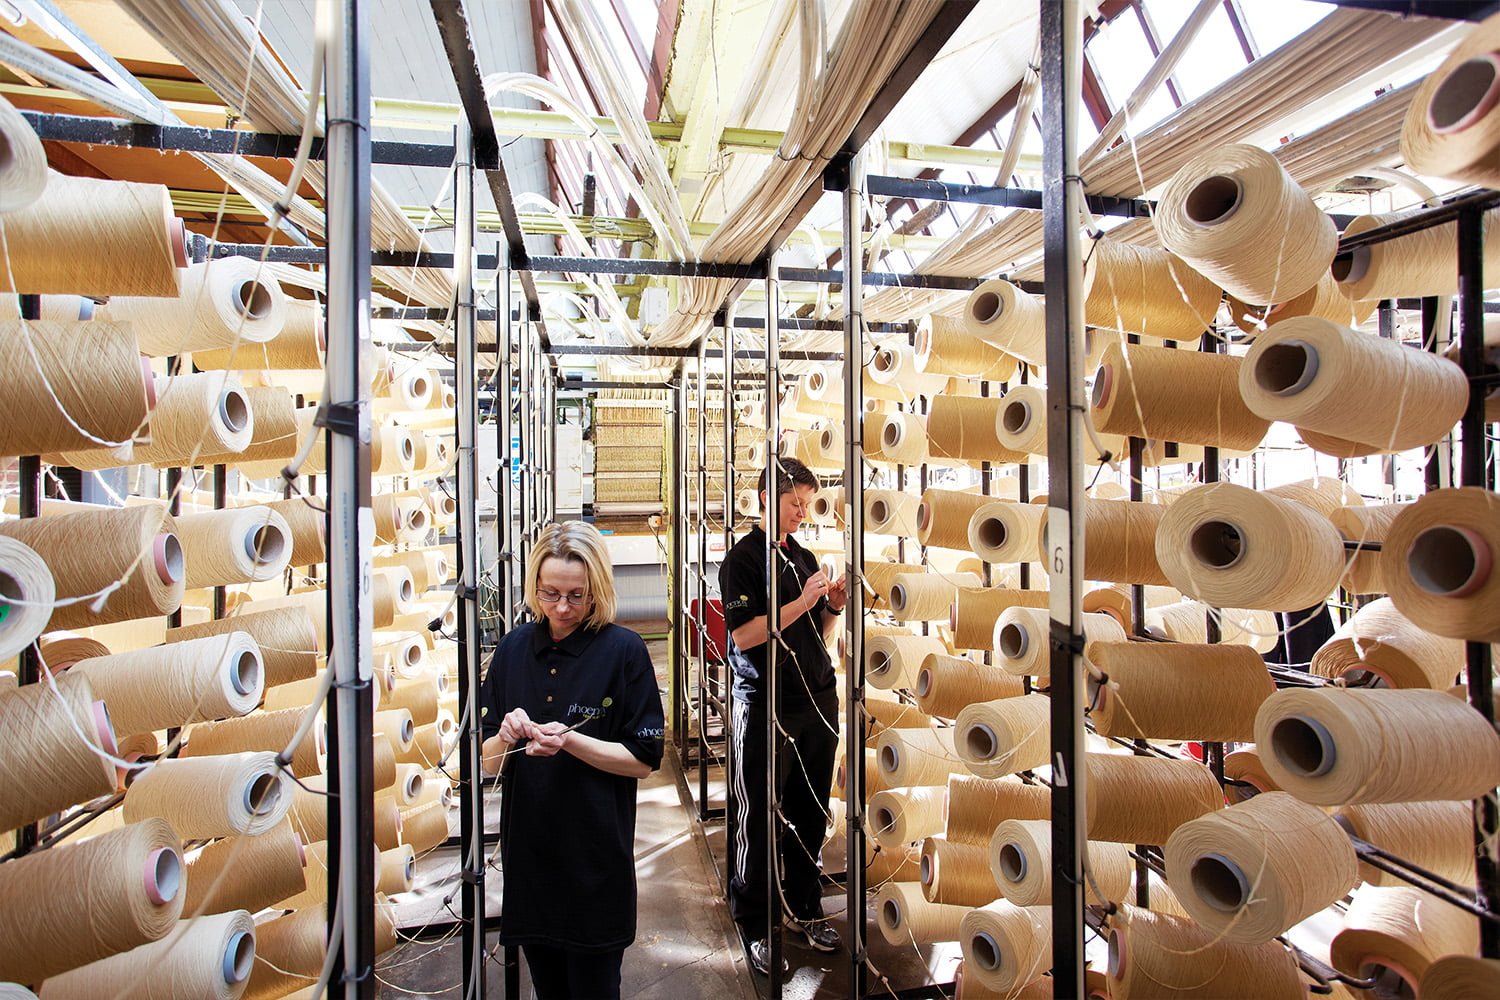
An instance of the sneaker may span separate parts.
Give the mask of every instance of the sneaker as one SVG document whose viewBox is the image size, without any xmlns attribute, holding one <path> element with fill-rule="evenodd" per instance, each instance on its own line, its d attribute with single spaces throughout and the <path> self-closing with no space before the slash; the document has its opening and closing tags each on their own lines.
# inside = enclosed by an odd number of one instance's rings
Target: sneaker
<svg viewBox="0 0 1500 1000">
<path fill-rule="evenodd" d="M 747 951 L 750 964 L 755 973 L 764 976 L 770 976 L 770 948 L 768 939 L 762 938 L 750 942 Z M 785 973 L 789 967 L 784 957 L 782 963 L 782 972 Z"/>
<path fill-rule="evenodd" d="M 828 919 L 822 917 L 803 921 L 788 915 L 783 920 L 784 926 L 793 931 L 803 934 L 809 947 L 819 952 L 832 952 L 838 950 L 842 943 L 841 936 Z"/>
</svg>

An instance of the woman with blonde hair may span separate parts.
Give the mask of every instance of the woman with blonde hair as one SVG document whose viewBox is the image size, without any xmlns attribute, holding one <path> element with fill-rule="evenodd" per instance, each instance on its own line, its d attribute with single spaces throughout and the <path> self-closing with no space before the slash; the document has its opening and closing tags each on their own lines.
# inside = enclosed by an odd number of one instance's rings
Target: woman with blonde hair
<svg viewBox="0 0 1500 1000">
<path fill-rule="evenodd" d="M 660 766 L 664 716 L 652 662 L 640 635 L 613 623 L 617 600 L 604 538 L 588 523 L 576 521 L 548 525 L 527 560 L 524 597 L 536 618 L 505 634 L 494 652 L 480 693 L 483 768 L 488 775 L 504 770 L 501 825 L 503 877 L 502 943 L 522 947 L 537 998 L 618 998 L 623 951 L 635 938 L 636 892 L 633 845 L 638 781 Z"/>
</svg>

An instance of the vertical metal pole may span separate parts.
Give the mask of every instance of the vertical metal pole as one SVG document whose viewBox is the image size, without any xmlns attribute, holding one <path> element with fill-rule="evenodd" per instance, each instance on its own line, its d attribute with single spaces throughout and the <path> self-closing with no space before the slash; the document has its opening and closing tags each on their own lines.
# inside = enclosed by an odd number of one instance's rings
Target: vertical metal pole
<svg viewBox="0 0 1500 1000">
<path fill-rule="evenodd" d="M 685 412 L 687 405 L 687 387 L 683 364 L 679 363 L 674 377 L 671 397 L 669 402 L 671 435 L 670 450 L 672 473 L 669 480 L 669 510 L 671 528 L 668 539 L 670 568 L 669 583 L 669 626 L 671 674 L 670 691 L 674 738 L 681 763 L 686 764 L 689 744 L 687 737 L 688 715 L 686 686 L 689 674 L 684 621 L 684 584 L 685 580 L 684 549 L 686 510 L 684 483 L 686 471 Z"/>
<path fill-rule="evenodd" d="M 1044 557 L 1050 577 L 1051 649 L 1051 717 L 1054 991 L 1061 996 L 1085 997 L 1082 855 L 1086 835 L 1085 796 L 1081 593 L 1084 567 L 1082 444 L 1081 416 L 1087 404 L 1082 391 L 1083 335 L 1079 218 L 1080 197 L 1074 119 L 1080 108 L 1081 17 L 1077 0 L 1062 0 L 1041 5 L 1041 36 L 1043 104 L 1053 110 L 1044 118 L 1044 215 L 1049 483 L 1049 528 Z"/>
<path fill-rule="evenodd" d="M 861 574 L 865 562 L 863 512 L 864 320 L 862 310 L 863 251 L 862 247 L 864 160 L 862 151 L 852 161 L 844 192 L 843 216 L 844 300 L 844 405 L 847 424 L 844 477 L 845 563 L 848 596 L 844 618 L 845 654 L 845 702 L 847 745 L 852 748 L 865 747 L 867 737 L 864 707 L 864 594 Z M 845 755 L 846 845 L 846 908 L 849 930 L 849 996 L 864 997 L 868 991 L 865 846 L 864 818 L 866 797 L 865 755 L 859 748 Z"/>
<path fill-rule="evenodd" d="M 213 465 L 213 501 L 215 510 L 224 510 L 227 505 L 227 479 L 228 473 L 227 466 L 221 463 Z M 226 614 L 226 588 L 220 585 L 214 587 L 212 596 L 213 616 L 215 620 L 224 618 Z"/>
<path fill-rule="evenodd" d="M 707 388 L 706 355 L 710 332 L 706 331 L 700 339 L 696 373 L 697 510 L 696 543 L 697 587 L 697 612 L 695 616 L 696 658 L 696 696 L 698 728 L 697 749 L 698 793 L 698 811 L 700 823 L 709 816 L 708 786 L 709 748 L 707 725 L 709 714 L 709 699 L 708 695 L 710 662 L 708 654 L 707 517 L 708 508 L 707 497 Z M 724 516 L 728 516 L 729 507 L 726 493 Z"/>
<path fill-rule="evenodd" d="M 1224 784 L 1224 764 L 1225 752 L 1224 743 L 1217 741 L 1203 741 L 1204 760 L 1221 786 Z M 1221 474 L 1220 452 L 1217 447 L 1205 447 L 1201 479 L 1205 483 L 1220 482 Z M 1222 640 L 1220 621 L 1215 616 L 1216 609 L 1210 607 L 1206 612 L 1206 643 L 1217 644 Z M 1204 334 L 1200 343 L 1200 350 L 1207 353 L 1220 353 L 1220 341 L 1209 331 Z"/>
<path fill-rule="evenodd" d="M 1129 486 L 1129 501 L 1134 502 L 1143 502 L 1143 456 L 1145 441 L 1133 436 L 1128 438 L 1129 458 L 1128 462 Z M 1150 880 L 1151 870 L 1147 859 L 1148 845 L 1136 844 L 1135 849 L 1135 905 L 1147 908 L 1150 904 Z M 1130 586 L 1131 606 L 1131 622 L 1128 630 L 1129 634 L 1139 636 L 1147 634 L 1145 615 L 1146 609 L 1144 584 L 1134 584 Z M 1149 742 L 1142 738 L 1133 742 L 1137 752 L 1143 754 L 1149 752 Z M 1139 343 L 1138 338 L 1131 334 L 1128 342 Z"/>
<path fill-rule="evenodd" d="M 1379 336 L 1384 339 L 1395 340 L 1397 336 L 1396 329 L 1395 300 L 1390 299 L 1382 299 L 1377 310 L 1378 330 Z M 1396 456 L 1387 454 L 1382 459 L 1385 482 L 1392 490 L 1391 498 L 1394 502 L 1394 488 L 1396 484 Z"/>
<path fill-rule="evenodd" d="M 460 119 L 456 133 L 455 192 L 455 282 L 457 297 L 455 354 L 457 475 L 458 591 L 458 699 L 465 724 L 459 735 L 462 947 L 461 966 L 465 995 L 485 997 L 485 872 L 483 838 L 483 781 L 480 759 L 482 737 L 479 717 L 480 655 L 478 585 L 479 555 L 476 501 L 477 477 L 475 445 L 478 425 L 477 388 L 477 335 L 474 299 L 474 240 L 477 232 L 471 135 L 467 121 Z"/>
<path fill-rule="evenodd" d="M 498 366 L 495 395 L 497 438 L 497 551 L 502 622 L 504 630 L 508 632 L 515 627 L 515 570 L 514 555 L 518 541 L 514 525 L 515 512 L 512 483 L 514 458 L 511 448 L 515 395 L 513 381 L 512 349 L 514 333 L 519 325 L 512 319 L 513 299 L 509 244 L 504 248 L 504 263 L 498 276 L 500 291 L 497 325 Z"/>
<path fill-rule="evenodd" d="M 1445 436 L 1434 445 L 1428 459 L 1425 470 L 1426 487 L 1430 490 L 1450 485 L 1452 472 L 1451 437 Z M 1422 335 L 1424 348 L 1436 354 L 1442 353 L 1446 343 L 1439 343 L 1437 333 L 1439 298 L 1426 297 L 1421 300 Z"/>
<path fill-rule="evenodd" d="M 726 506 L 723 522 L 725 558 L 735 543 L 734 530 L 737 518 L 735 503 L 737 477 L 734 459 L 735 435 L 734 406 L 735 402 L 734 318 L 735 306 L 731 304 L 725 318 L 723 334 L 723 364 L 724 424 L 723 431 L 726 484 Z M 732 776 L 739 765 L 733 738 L 733 713 L 742 709 L 735 705 L 732 693 L 732 671 L 728 664 L 728 631 L 726 625 L 726 648 L 723 652 L 725 663 L 720 694 L 724 712 L 725 746 L 725 811 L 726 845 L 736 844 L 737 828 Z M 726 887 L 736 875 L 735 851 L 729 848 L 726 852 L 725 881 Z"/>
<path fill-rule="evenodd" d="M 370 252 L 370 99 L 365 12 L 360 0 L 341 0 L 328 56 L 327 91 L 327 371 L 329 424 L 327 436 L 328 502 L 328 653 L 335 680 L 328 719 L 330 788 L 329 813 L 328 886 L 331 946 L 336 951 L 331 996 L 372 1000 L 375 995 L 374 957 L 373 804 L 371 653 L 371 549 L 373 534 L 370 455 L 371 421 L 367 385 L 360 377 L 361 354 L 369 348 Z M 336 910 L 343 926 L 332 924 Z"/>
<path fill-rule="evenodd" d="M 1461 212 L 1458 221 L 1460 359 L 1466 373 L 1472 376 L 1484 373 L 1484 213 L 1475 209 Z M 1476 869 L 1479 899 L 1492 913 L 1500 909 L 1500 870 L 1496 854 L 1496 832 L 1500 827 L 1500 811 L 1493 788 L 1474 802 Z M 1471 396 L 1461 423 L 1461 481 L 1464 486 L 1488 489 L 1493 486 L 1488 474 L 1484 387 L 1471 386 Z M 1493 667 L 1490 644 L 1470 641 L 1466 644 L 1466 674 L 1470 704 L 1492 723 L 1495 717 L 1493 694 Z M 1500 929 L 1489 920 L 1481 921 L 1481 955 L 1486 958 L 1500 958 Z"/>
<path fill-rule="evenodd" d="M 548 457 L 548 491 L 547 495 L 548 511 L 547 522 L 557 521 L 558 500 L 557 405 L 556 407 L 557 373 L 553 363 L 549 357 L 545 363 L 545 408 L 543 416 L 547 443 L 546 453 Z"/>
<path fill-rule="evenodd" d="M 27 455 L 18 457 L 17 475 L 18 479 L 18 513 L 21 518 L 34 518 L 40 516 L 40 504 L 42 492 L 42 465 L 40 455 Z M 40 682 L 41 660 L 37 644 L 31 643 L 20 653 L 18 665 L 18 681 L 21 686 Z M 16 848 L 23 853 L 35 847 L 39 839 L 39 824 L 29 822 L 16 831 Z M 36 295 L 21 295 L 19 304 L 21 317 L 26 320 L 41 320 L 41 297 Z"/>
<path fill-rule="evenodd" d="M 767 263 L 766 292 L 766 418 L 768 475 L 765 508 L 767 548 L 768 620 L 766 694 L 766 724 L 767 850 L 761 861 L 767 872 L 767 910 L 771 1000 L 780 1000 L 782 993 L 782 947 L 781 930 L 782 908 L 779 882 L 781 833 L 780 818 L 780 796 L 776 785 L 779 765 L 778 722 L 780 712 L 781 612 L 779 543 L 781 534 L 779 499 L 780 458 L 777 446 L 780 435 L 779 406 L 779 282 L 777 274 L 777 256 L 773 251 Z"/>
<path fill-rule="evenodd" d="M 519 461 L 518 496 L 519 528 L 517 538 L 519 544 L 516 563 L 518 575 L 523 573 L 530 548 L 535 520 L 533 511 L 534 481 L 531 457 L 535 445 L 531 430 L 531 399 L 532 369 L 530 346 L 531 323 L 529 318 L 520 325 L 517 342 L 517 371 L 520 414 L 517 435 L 518 447 L 516 457 Z"/>
</svg>

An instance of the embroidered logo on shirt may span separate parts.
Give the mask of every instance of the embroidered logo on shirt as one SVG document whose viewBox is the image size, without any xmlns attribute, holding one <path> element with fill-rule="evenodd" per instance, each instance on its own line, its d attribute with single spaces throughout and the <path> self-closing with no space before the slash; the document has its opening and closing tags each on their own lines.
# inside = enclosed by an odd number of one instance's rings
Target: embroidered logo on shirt
<svg viewBox="0 0 1500 1000">
<path fill-rule="evenodd" d="M 569 705 L 568 716 L 581 715 L 584 721 L 603 717 L 606 711 L 612 703 L 612 698 L 605 697 L 600 706 L 586 706 L 575 703 Z"/>
</svg>

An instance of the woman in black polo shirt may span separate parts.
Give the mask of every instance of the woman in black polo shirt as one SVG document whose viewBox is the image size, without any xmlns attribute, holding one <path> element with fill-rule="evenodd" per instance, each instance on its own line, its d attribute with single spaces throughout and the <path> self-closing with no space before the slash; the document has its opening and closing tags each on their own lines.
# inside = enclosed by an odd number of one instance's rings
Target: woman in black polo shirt
<svg viewBox="0 0 1500 1000">
<path fill-rule="evenodd" d="M 482 687 L 483 769 L 490 775 L 504 768 L 502 806 L 503 900 L 501 942 L 522 947 L 538 999 L 619 997 L 622 952 L 635 938 L 636 894 L 633 842 L 638 782 L 661 762 L 664 717 L 654 670 L 644 643 L 637 634 L 612 623 L 616 605 L 611 567 L 602 536 L 590 525 L 575 520 L 547 527 L 528 559 L 524 595 L 537 620 L 516 627 L 498 644 Z"/>
</svg>

